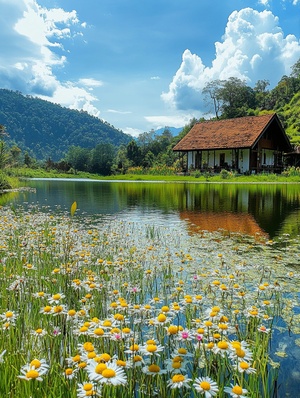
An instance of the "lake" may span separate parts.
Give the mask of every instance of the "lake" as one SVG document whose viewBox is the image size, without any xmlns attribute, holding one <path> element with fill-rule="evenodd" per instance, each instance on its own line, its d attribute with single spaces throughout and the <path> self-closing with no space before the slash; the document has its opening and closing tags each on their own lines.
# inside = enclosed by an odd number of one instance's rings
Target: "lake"
<svg viewBox="0 0 300 398">
<path fill-rule="evenodd" d="M 260 278 L 260 272 L 266 265 L 280 270 L 280 284 L 291 287 L 290 307 L 286 307 L 285 320 L 274 319 L 275 326 L 272 352 L 275 359 L 283 364 L 279 380 L 280 388 L 278 397 L 296 396 L 300 377 L 300 338 L 299 322 L 300 317 L 299 292 L 297 285 L 300 276 L 298 272 L 299 260 L 300 207 L 300 195 L 299 184 L 241 184 L 185 183 L 102 181 L 67 179 L 34 179 L 24 182 L 28 190 L 4 193 L 0 198 L 0 203 L 17 209 L 20 205 L 33 210 L 36 206 L 44 211 L 59 212 L 63 211 L 70 212 L 71 205 L 75 200 L 78 205 L 75 218 L 79 221 L 81 216 L 104 221 L 124 220 L 139 225 L 134 231 L 135 236 L 142 235 L 142 229 L 148 225 L 156 227 L 167 227 L 173 232 L 171 237 L 167 235 L 166 245 L 178 249 L 175 234 L 193 237 L 187 250 L 194 250 L 202 266 L 210 267 L 210 261 L 216 266 L 218 259 L 217 253 L 228 253 L 228 263 L 244 264 L 245 258 L 249 263 L 249 268 L 253 278 Z M 202 237 L 203 231 L 213 232 L 222 231 L 223 236 L 238 234 L 261 237 L 265 241 L 277 240 L 285 236 L 295 240 L 294 247 L 283 252 L 282 246 L 266 249 L 262 244 L 257 251 L 247 242 L 234 247 L 229 239 L 222 247 L 223 241 L 217 235 L 212 239 Z M 286 321 L 292 317 L 292 333 L 287 329 Z M 294 271 L 292 276 L 286 275 L 290 269 Z M 270 297 L 274 299 L 272 292 Z"/>
<path fill-rule="evenodd" d="M 52 208 L 68 209 L 75 200 L 78 206 L 78 214 L 96 215 L 106 219 L 117 217 L 121 219 L 157 225 L 165 225 L 177 227 L 190 233 L 196 233 L 203 230 L 211 232 L 221 229 L 233 233 L 240 233 L 252 235 L 258 234 L 271 239 L 286 233 L 296 237 L 300 232 L 300 193 L 299 184 L 253 184 L 175 183 L 153 182 L 107 182 L 91 180 L 61 179 L 34 179 L 26 182 L 25 186 L 34 188 L 34 191 L 24 191 L 16 193 L 9 193 L 2 195 L 0 204 L 10 203 L 15 205 L 24 204 L 36 204 Z"/>
</svg>

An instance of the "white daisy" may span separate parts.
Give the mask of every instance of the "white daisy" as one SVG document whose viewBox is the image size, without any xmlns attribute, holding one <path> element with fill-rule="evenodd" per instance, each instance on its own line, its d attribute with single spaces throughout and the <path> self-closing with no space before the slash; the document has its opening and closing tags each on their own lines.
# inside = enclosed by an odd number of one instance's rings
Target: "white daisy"
<svg viewBox="0 0 300 398">
<path fill-rule="evenodd" d="M 142 368 L 142 372 L 148 375 L 154 376 L 164 374 L 168 372 L 164 369 L 161 369 L 160 366 L 154 363 L 153 364 L 147 365 Z"/>
<path fill-rule="evenodd" d="M 217 395 L 218 391 L 218 386 L 216 382 L 214 381 L 209 377 L 201 377 L 195 379 L 193 385 L 197 392 L 199 392 L 205 395 L 205 398 L 210 398 Z"/>
<path fill-rule="evenodd" d="M 119 385 L 125 385 L 127 382 L 127 377 L 125 373 L 124 368 L 117 365 L 116 362 L 110 362 L 106 364 L 107 366 L 102 372 L 99 378 L 98 377 L 98 382 L 102 384 L 108 384 L 116 386 Z"/>
<path fill-rule="evenodd" d="M 100 397 L 101 395 L 101 387 L 89 382 L 85 382 L 87 383 L 78 383 L 77 392 L 77 398 L 94 397 Z"/>
<path fill-rule="evenodd" d="M 189 382 L 191 382 L 191 379 L 186 376 L 182 374 L 175 374 L 167 383 L 168 386 L 172 389 L 185 387 L 186 388 L 190 388 Z"/>
<path fill-rule="evenodd" d="M 237 385 L 235 385 L 231 384 L 231 387 L 226 387 L 224 388 L 224 392 L 228 393 L 233 398 L 246 398 L 248 391 L 247 389 L 243 389 L 241 386 Z"/>
</svg>

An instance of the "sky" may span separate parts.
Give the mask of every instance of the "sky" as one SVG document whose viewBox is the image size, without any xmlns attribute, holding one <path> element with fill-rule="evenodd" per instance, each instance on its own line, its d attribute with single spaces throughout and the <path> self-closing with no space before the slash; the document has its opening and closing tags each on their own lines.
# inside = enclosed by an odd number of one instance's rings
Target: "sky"
<svg viewBox="0 0 300 398">
<path fill-rule="evenodd" d="M 134 136 L 164 127 L 183 127 L 194 117 L 211 117 L 211 105 L 203 96 L 202 91 L 205 85 L 212 80 L 237 77 L 253 88 L 258 80 L 269 80 L 271 90 L 284 75 L 290 76 L 292 66 L 300 59 L 300 0 L 64 0 L 0 0 L 0 87 L 47 100 L 74 109 L 83 110 Z"/>
</svg>

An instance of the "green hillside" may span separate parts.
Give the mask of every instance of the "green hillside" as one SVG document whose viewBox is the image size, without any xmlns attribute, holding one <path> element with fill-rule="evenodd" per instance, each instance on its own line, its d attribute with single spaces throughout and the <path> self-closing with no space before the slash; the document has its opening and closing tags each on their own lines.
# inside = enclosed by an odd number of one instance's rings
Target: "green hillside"
<svg viewBox="0 0 300 398">
<path fill-rule="evenodd" d="M 279 109 L 279 116 L 282 118 L 285 130 L 290 139 L 291 143 L 296 145 L 300 145 L 300 92 L 297 92 L 288 103 Z"/>
<path fill-rule="evenodd" d="M 132 138 L 108 123 L 90 115 L 86 112 L 69 109 L 53 103 L 29 96 L 25 96 L 20 93 L 4 89 L 0 89 L 0 125 L 4 125 L 9 136 L 7 139 L 9 145 L 16 145 L 24 152 L 28 152 L 30 156 L 39 160 L 44 160 L 50 158 L 55 161 L 62 159 L 67 152 L 70 146 L 78 146 L 84 148 L 94 148 L 97 144 L 104 143 L 110 143 L 117 147 L 123 144 L 128 144 Z"/>
</svg>

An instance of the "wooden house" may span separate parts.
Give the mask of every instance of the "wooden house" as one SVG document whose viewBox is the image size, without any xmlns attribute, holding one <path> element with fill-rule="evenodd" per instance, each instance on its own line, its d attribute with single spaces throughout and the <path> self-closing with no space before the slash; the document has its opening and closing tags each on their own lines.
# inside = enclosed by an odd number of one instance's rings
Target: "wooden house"
<svg viewBox="0 0 300 398">
<path fill-rule="evenodd" d="M 196 123 L 189 132 L 173 149 L 173 151 L 180 152 L 185 156 L 185 163 L 188 170 L 209 170 L 218 172 L 222 169 L 232 170 L 242 173 L 257 173 L 265 171 L 279 173 L 283 170 L 284 164 L 284 154 L 292 151 L 292 146 L 276 113 L 259 116 L 252 116 L 230 119 L 207 121 Z"/>
</svg>

